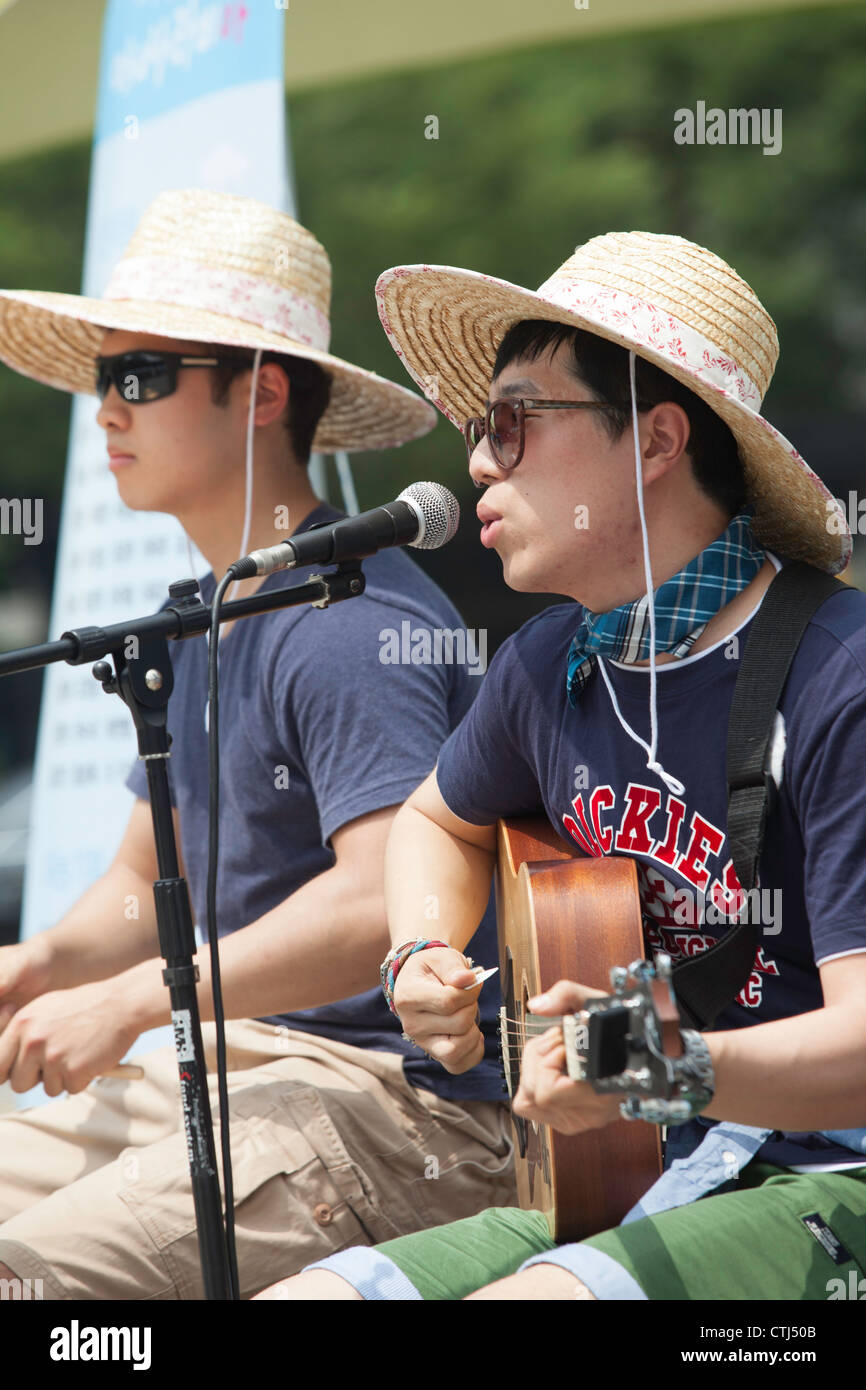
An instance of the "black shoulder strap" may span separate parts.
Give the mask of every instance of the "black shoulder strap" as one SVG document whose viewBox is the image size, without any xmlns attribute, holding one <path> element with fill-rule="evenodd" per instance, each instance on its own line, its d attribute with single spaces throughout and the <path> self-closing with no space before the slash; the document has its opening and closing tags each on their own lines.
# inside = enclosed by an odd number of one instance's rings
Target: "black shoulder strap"
<svg viewBox="0 0 866 1390">
<path fill-rule="evenodd" d="M 773 579 L 751 626 L 735 687 L 728 728 L 727 753 L 728 808 L 727 835 L 733 865 L 743 890 L 750 891 L 755 883 L 766 823 L 775 788 L 764 768 L 778 706 L 792 661 L 808 624 L 818 607 L 832 594 L 849 587 L 825 573 L 800 561 L 786 564 Z M 742 920 L 709 950 L 674 965 L 672 976 L 680 1011 L 688 1027 L 709 1028 L 718 1013 L 738 995 L 752 971 L 759 941 L 746 903 Z"/>
</svg>

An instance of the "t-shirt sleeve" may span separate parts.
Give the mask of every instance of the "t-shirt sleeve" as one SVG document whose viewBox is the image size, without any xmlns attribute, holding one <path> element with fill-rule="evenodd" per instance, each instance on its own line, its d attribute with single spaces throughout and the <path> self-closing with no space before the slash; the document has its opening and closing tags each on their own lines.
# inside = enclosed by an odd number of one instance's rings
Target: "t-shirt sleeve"
<svg viewBox="0 0 866 1390">
<path fill-rule="evenodd" d="M 319 811 L 322 839 L 325 844 L 337 829 L 362 815 L 404 802 L 435 766 L 438 752 L 450 729 L 449 703 L 458 674 L 453 666 L 439 664 L 389 664 L 385 632 L 399 629 L 405 613 L 375 599 L 365 603 L 344 602 L 329 609 L 305 613 L 278 654 L 273 676 L 277 728 L 286 746 L 302 764 Z M 295 650 L 303 652 L 301 660 L 294 661 Z M 300 623 L 304 624 L 303 640 L 299 640 Z"/>
<path fill-rule="evenodd" d="M 542 794 L 530 750 L 532 739 L 525 657 L 518 642 L 519 632 L 502 645 L 492 660 L 473 705 L 440 752 L 437 768 L 437 782 L 441 795 L 453 813 L 470 824 L 489 825 L 501 817 L 534 813 L 542 807 Z"/>
<path fill-rule="evenodd" d="M 858 667 L 853 673 L 841 674 L 837 680 L 812 682 L 814 693 L 797 724 L 795 754 L 792 760 L 791 788 L 804 846 L 804 895 L 817 964 L 835 955 L 866 950 L 866 786 L 862 770 L 866 767 L 866 689 Z"/>
</svg>

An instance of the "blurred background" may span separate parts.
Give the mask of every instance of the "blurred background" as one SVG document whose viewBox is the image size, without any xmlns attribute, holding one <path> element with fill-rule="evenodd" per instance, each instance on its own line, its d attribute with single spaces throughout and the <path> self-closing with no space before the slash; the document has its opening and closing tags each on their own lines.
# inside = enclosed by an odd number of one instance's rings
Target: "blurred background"
<svg viewBox="0 0 866 1390">
<path fill-rule="evenodd" d="M 526 13 L 513 34 L 503 18 L 517 9 L 486 0 L 411 9 L 383 1 L 353 7 L 358 43 L 338 21 L 349 6 L 293 0 L 287 12 L 287 101 L 299 218 L 325 245 L 334 263 L 333 352 L 401 382 L 408 381 L 379 327 L 372 290 L 385 266 L 422 261 L 468 267 L 534 288 L 584 240 L 604 231 L 636 229 L 683 235 L 718 252 L 751 284 L 777 322 L 783 352 L 763 410 L 839 498 L 861 492 L 866 414 L 866 191 L 863 180 L 866 116 L 866 11 L 854 4 L 650 4 L 632 0 L 542 4 L 528 34 Z M 101 11 L 97 0 L 21 0 L 0 14 L 0 286 L 80 291 Z M 0 367 L 0 495 L 44 498 L 44 544 L 31 548 L 0 534 L 0 651 L 56 637 L 48 622 L 71 399 Z M 488 658 L 507 634 L 552 598 L 513 595 L 502 586 L 499 558 L 479 547 L 461 437 L 443 420 L 431 436 L 389 454 L 352 456 L 360 509 L 391 499 L 412 479 L 440 479 L 459 495 L 465 516 L 458 537 L 445 551 L 416 555 L 454 600 L 469 627 L 488 629 Z M 41 674 L 0 681 L 0 940 L 16 938 Z M 782 109 L 782 152 L 765 156 L 760 146 L 687 146 L 674 143 L 675 110 L 707 106 Z M 866 544 L 855 537 L 854 563 L 845 578 L 866 585 Z M 62 75 L 44 73 L 62 48 Z M 328 465 L 331 499 L 340 498 L 332 465 Z M 394 24 L 402 25 L 395 57 Z"/>
</svg>

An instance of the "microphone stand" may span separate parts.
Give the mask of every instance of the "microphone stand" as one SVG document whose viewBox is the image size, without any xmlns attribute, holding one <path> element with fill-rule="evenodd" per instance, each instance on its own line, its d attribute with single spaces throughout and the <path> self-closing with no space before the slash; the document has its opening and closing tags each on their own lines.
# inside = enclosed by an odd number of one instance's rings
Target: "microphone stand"
<svg viewBox="0 0 866 1390">
<path fill-rule="evenodd" d="M 160 952 L 166 964 L 162 976 L 169 992 L 201 1263 L 206 1300 L 227 1300 L 230 1296 L 227 1251 L 196 986 L 200 974 L 193 959 L 196 949 L 187 885 L 179 870 L 166 765 L 170 741 L 166 726 L 168 701 L 174 687 L 167 640 L 182 640 L 209 631 L 211 609 L 201 602 L 198 582 L 193 579 L 171 583 L 169 593 L 174 602 L 160 612 L 103 628 L 87 627 L 65 632 L 59 640 L 0 655 L 0 676 L 64 661 L 73 666 L 95 661 L 92 672 L 106 693 L 118 695 L 129 708 L 138 736 L 139 758 L 145 762 L 160 878 L 153 884 Z M 365 579 L 358 560 L 346 560 L 332 573 L 311 576 L 307 583 L 222 604 L 220 623 L 306 602 L 320 608 L 364 593 Z"/>
</svg>

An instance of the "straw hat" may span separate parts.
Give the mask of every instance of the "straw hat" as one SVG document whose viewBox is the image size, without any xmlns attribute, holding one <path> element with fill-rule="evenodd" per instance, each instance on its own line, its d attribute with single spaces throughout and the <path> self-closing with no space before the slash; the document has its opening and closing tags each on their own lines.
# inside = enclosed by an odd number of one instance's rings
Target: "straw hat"
<svg viewBox="0 0 866 1390">
<path fill-rule="evenodd" d="M 288 215 L 245 197 L 197 190 L 164 192 L 149 206 L 101 299 L 49 292 L 0 291 L 0 359 L 19 372 L 59 389 L 95 394 L 95 361 L 105 327 L 229 346 L 273 350 L 318 362 L 333 378 L 329 405 L 318 426 L 313 447 L 319 451 L 383 449 L 427 433 L 436 421 L 435 412 L 412 392 L 329 354 L 331 269 L 328 255 L 316 239 Z"/>
<path fill-rule="evenodd" d="M 704 400 L 727 424 L 736 438 L 755 512 L 754 529 L 761 543 L 786 556 L 806 561 L 835 575 L 848 564 L 852 543 L 844 512 L 794 448 L 759 412 L 779 355 L 775 324 L 748 285 L 717 255 L 680 237 L 632 232 L 603 234 L 576 248 L 574 254 L 535 292 L 478 273 L 450 267 L 421 265 L 396 267 L 381 274 L 376 287 L 380 318 L 394 348 L 430 400 L 456 425 L 484 412 L 497 349 L 508 328 L 525 319 L 571 324 L 626 347 L 670 374 Z"/>
</svg>

